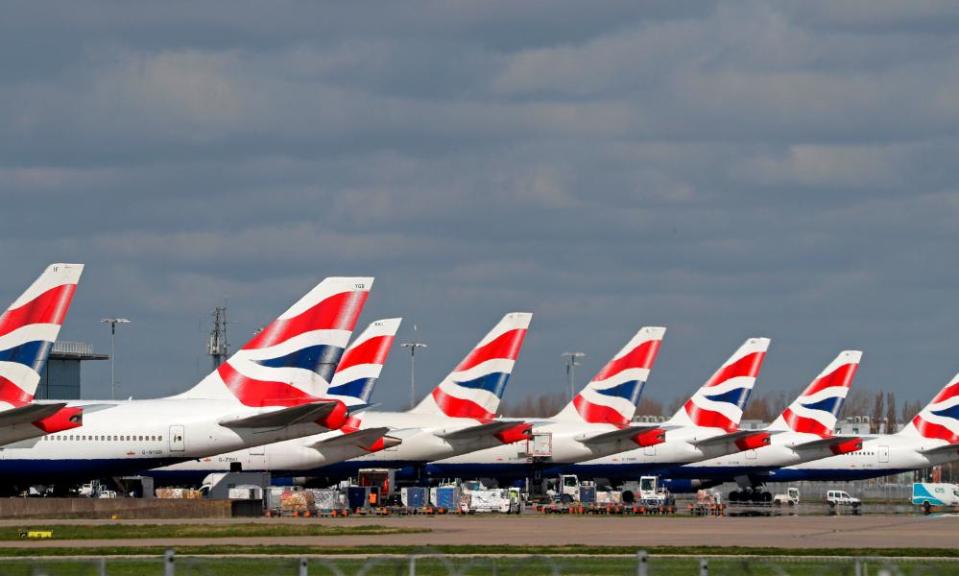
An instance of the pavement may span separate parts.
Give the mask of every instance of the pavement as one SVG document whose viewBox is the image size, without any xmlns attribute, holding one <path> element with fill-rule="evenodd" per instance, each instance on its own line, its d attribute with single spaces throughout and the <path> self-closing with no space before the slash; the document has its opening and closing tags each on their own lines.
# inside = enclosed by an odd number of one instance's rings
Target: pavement
<svg viewBox="0 0 959 576">
<path fill-rule="evenodd" d="M 429 547 L 442 545 L 619 546 L 639 548 L 657 546 L 727 546 L 770 547 L 786 549 L 821 548 L 954 548 L 959 539 L 959 515 L 784 516 L 751 518 L 711 517 L 627 517 L 549 516 L 531 513 L 520 516 L 491 515 L 485 516 L 426 516 L 324 519 L 283 518 L 191 520 L 43 520 L 29 521 L 0 520 L 0 529 L 59 524 L 176 524 L 283 523 L 294 522 L 342 526 L 375 524 L 385 526 L 428 528 L 433 532 L 408 534 L 325 536 L 138 539 L 0 541 L 1 548 L 157 546 L 238 545 L 290 545 L 342 547 L 388 545 Z"/>
</svg>

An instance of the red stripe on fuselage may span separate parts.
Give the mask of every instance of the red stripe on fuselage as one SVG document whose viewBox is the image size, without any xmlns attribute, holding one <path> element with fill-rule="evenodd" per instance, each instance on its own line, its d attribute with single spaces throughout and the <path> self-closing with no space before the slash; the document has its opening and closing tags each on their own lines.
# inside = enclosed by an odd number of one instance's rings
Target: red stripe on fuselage
<svg viewBox="0 0 959 576">
<path fill-rule="evenodd" d="M 351 291 L 333 295 L 294 317 L 285 319 L 279 318 L 273 321 L 245 345 L 242 349 L 258 349 L 277 345 L 297 335 L 316 330 L 353 330 L 368 295 L 367 291 Z"/>
<path fill-rule="evenodd" d="M 604 380 L 613 376 L 627 369 L 639 368 L 652 369 L 661 344 L 661 340 L 651 340 L 642 343 L 624 356 L 612 360 L 593 377 L 592 381 Z"/>
<path fill-rule="evenodd" d="M 932 401 L 931 404 L 939 403 L 957 396 L 959 396 L 959 381 L 957 381 L 948 385 L 942 389 Z"/>
<path fill-rule="evenodd" d="M 787 407 L 782 414 L 787 424 L 796 432 L 815 434 L 824 437 L 832 436 L 832 431 L 817 420 L 796 414 Z"/>
<path fill-rule="evenodd" d="M 746 355 L 732 363 L 721 368 L 710 378 L 704 386 L 711 387 L 718 385 L 733 378 L 740 377 L 757 377 L 765 356 L 765 352 L 754 352 Z"/>
<path fill-rule="evenodd" d="M 959 443 L 959 436 L 946 427 L 938 424 L 927 421 L 917 415 L 913 420 L 913 424 L 922 436 L 928 438 L 942 439 L 951 444 Z"/>
<path fill-rule="evenodd" d="M 453 371 L 464 371 L 492 359 L 503 359 L 516 360 L 520 350 L 527 331 L 523 329 L 513 329 L 502 334 L 490 342 L 471 351 Z"/>
<path fill-rule="evenodd" d="M 240 373 L 228 362 L 224 362 L 217 370 L 227 387 L 244 405 L 253 407 L 274 406 L 280 406 L 289 407 L 320 400 L 287 383 L 272 381 L 263 381 L 250 378 Z"/>
<path fill-rule="evenodd" d="M 858 363 L 850 363 L 839 366 L 832 372 L 813 381 L 804 392 L 802 396 L 809 396 L 829 387 L 840 387 L 849 388 L 852 382 L 859 365 Z"/>
<path fill-rule="evenodd" d="M 439 388 L 435 388 L 432 393 L 434 400 L 445 415 L 452 417 L 473 418 L 477 419 L 488 420 L 495 418 L 495 414 L 488 411 L 478 404 L 472 401 L 459 398 L 447 394 Z"/>
<path fill-rule="evenodd" d="M 629 419 L 625 418 L 620 412 L 607 406 L 592 403 L 584 399 L 581 395 L 577 395 L 572 401 L 577 411 L 586 422 L 593 423 L 607 423 L 622 427 L 629 424 Z"/>
<path fill-rule="evenodd" d="M 383 365 L 385 362 L 392 344 L 394 340 L 394 336 L 377 336 L 371 338 L 357 346 L 348 348 L 344 354 L 337 368 L 337 372 L 342 371 L 354 366 L 366 364 L 372 364 Z"/>
<path fill-rule="evenodd" d="M 0 377 L 0 401 L 8 403 L 14 407 L 19 407 L 31 403 L 34 397 L 23 390 L 13 382 L 1 376 Z"/>
<path fill-rule="evenodd" d="M 694 424 L 703 427 L 714 427 L 721 428 L 730 433 L 738 430 L 738 425 L 720 412 L 705 409 L 698 407 L 690 398 L 683 407 Z"/>
<path fill-rule="evenodd" d="M 33 300 L 17 308 L 7 310 L 0 318 L 0 337 L 24 326 L 32 324 L 61 324 L 67 312 L 76 288 L 76 284 L 64 284 L 53 288 L 39 295 Z"/>
</svg>

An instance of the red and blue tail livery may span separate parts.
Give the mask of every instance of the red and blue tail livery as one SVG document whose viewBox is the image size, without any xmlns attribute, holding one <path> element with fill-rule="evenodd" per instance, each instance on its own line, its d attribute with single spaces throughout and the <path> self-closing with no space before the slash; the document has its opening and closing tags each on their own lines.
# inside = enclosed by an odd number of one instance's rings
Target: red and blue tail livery
<svg viewBox="0 0 959 576">
<path fill-rule="evenodd" d="M 50 265 L 34 282 L 0 317 L 0 408 L 20 407 L 32 402 L 40 379 L 40 374 L 47 359 L 51 347 L 56 340 L 70 305 L 84 267 L 82 264 L 69 264 L 59 263 Z"/>
<path fill-rule="evenodd" d="M 648 378 L 660 348 L 666 327 L 642 327 L 632 338 L 591 380 L 577 396 L 557 415 L 557 419 L 575 419 L 583 422 L 612 424 L 621 427 L 628 426 L 633 417 L 640 398 L 643 386 Z"/>
<path fill-rule="evenodd" d="M 838 415 L 842 407 L 861 361 L 862 351 L 847 350 L 842 352 L 817 376 L 794 402 L 790 404 L 770 427 L 771 430 L 791 430 L 795 432 L 813 434 L 825 438 L 834 435 Z"/>
<path fill-rule="evenodd" d="M 293 406 L 314 401 L 327 391 L 372 286 L 373 277 L 330 277 L 321 282 L 285 312 L 265 327 L 217 369 L 193 388 L 180 396 L 184 398 L 234 398 L 244 405 L 254 407 L 277 406 Z"/>
<path fill-rule="evenodd" d="M 917 435 L 930 439 L 942 440 L 950 444 L 959 444 L 959 374 L 957 374 L 949 382 L 933 399 L 925 408 L 916 415 L 910 424 L 903 429 L 902 434 Z"/>
<path fill-rule="evenodd" d="M 413 411 L 440 414 L 450 417 L 486 420 L 494 418 L 520 351 L 532 317 L 531 313 L 510 313 L 505 316 L 453 370 Z"/>
<path fill-rule="evenodd" d="M 750 338 L 744 343 L 680 409 L 670 422 L 677 425 L 717 428 L 730 432 L 737 430 L 745 407 L 760 370 L 770 342 L 769 338 Z"/>
<path fill-rule="evenodd" d="M 348 405 L 361 405 L 368 404 L 377 380 L 381 373 L 401 323 L 401 317 L 373 321 L 348 347 L 342 357 L 326 393 L 327 397 L 339 399 Z"/>
</svg>

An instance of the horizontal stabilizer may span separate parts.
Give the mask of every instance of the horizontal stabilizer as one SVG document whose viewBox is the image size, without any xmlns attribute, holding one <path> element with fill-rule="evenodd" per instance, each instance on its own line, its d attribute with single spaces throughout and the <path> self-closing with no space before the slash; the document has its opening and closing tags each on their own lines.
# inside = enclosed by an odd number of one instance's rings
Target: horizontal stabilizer
<svg viewBox="0 0 959 576">
<path fill-rule="evenodd" d="M 922 454 L 928 456 L 944 455 L 946 454 L 955 453 L 959 454 L 959 444 L 948 444 L 946 445 L 919 451 Z"/>
<path fill-rule="evenodd" d="M 59 403 L 45 404 L 29 404 L 0 412 L 0 427 L 14 426 L 21 424 L 29 424 L 48 417 L 56 413 L 68 404 L 64 402 Z"/>
<path fill-rule="evenodd" d="M 330 414 L 339 403 L 334 401 L 322 401 L 313 403 L 308 403 L 245 417 L 220 420 L 220 425 L 231 428 L 276 428 L 289 426 L 305 422 L 321 420 Z"/>
<path fill-rule="evenodd" d="M 651 425 L 629 426 L 629 427 L 608 432 L 590 435 L 591 434 L 584 434 L 578 435 L 575 440 L 587 445 L 592 445 L 613 442 L 630 439 L 639 434 L 663 427 L 658 425 Z"/>
<path fill-rule="evenodd" d="M 362 448 L 368 447 L 388 433 L 391 429 L 387 427 L 377 427 L 373 428 L 363 429 L 350 433 L 337 435 L 314 443 L 310 446 L 315 449 L 320 450 L 327 447 L 356 446 Z"/>
<path fill-rule="evenodd" d="M 751 436 L 762 434 L 769 434 L 769 432 L 762 430 L 736 430 L 738 431 L 706 438 L 692 442 L 692 444 L 700 448 L 712 446 L 716 446 L 745 439 Z"/>
<path fill-rule="evenodd" d="M 468 427 L 449 430 L 443 430 L 435 434 L 439 437 L 448 440 L 460 440 L 496 434 L 510 429 L 522 423 L 522 421 L 505 421 L 499 420 L 497 421 Z"/>
</svg>

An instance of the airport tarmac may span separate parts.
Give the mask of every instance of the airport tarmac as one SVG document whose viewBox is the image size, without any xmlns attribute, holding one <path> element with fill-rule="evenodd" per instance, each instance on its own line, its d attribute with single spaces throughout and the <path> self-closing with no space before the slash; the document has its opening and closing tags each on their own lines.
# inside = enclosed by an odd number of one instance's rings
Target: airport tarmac
<svg viewBox="0 0 959 576">
<path fill-rule="evenodd" d="M 345 525 L 375 524 L 387 526 L 429 528 L 433 532 L 376 536 L 357 535 L 341 536 L 263 537 L 142 539 L 19 541 L 0 541 L 0 547 L 193 546 L 207 544 L 230 545 L 293 545 L 343 547 L 361 546 L 520 545 L 536 546 L 563 545 L 648 547 L 657 546 L 725 546 L 789 548 L 953 548 L 959 539 L 959 515 L 837 516 L 797 516 L 738 518 L 544 516 L 536 513 L 519 516 L 466 516 L 355 517 L 339 519 L 300 518 L 127 521 L 99 520 L 38 520 L 30 522 L 2 520 L 0 526 L 14 529 L 30 525 L 127 523 L 132 524 L 210 524 L 262 522 L 270 523 L 299 522 Z"/>
</svg>

